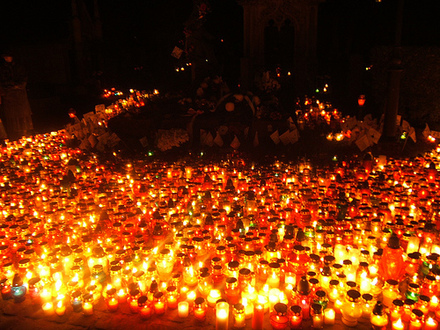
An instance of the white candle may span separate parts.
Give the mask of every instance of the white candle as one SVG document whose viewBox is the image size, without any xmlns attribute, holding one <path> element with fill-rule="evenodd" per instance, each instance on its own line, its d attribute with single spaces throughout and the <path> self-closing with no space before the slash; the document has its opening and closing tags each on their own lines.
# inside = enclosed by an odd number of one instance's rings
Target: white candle
<svg viewBox="0 0 440 330">
<path fill-rule="evenodd" d="M 327 325 L 334 325 L 335 323 L 335 313 L 334 309 L 326 309 L 324 312 L 324 323 Z"/>
<path fill-rule="evenodd" d="M 438 328 L 438 322 L 431 317 L 430 317 L 426 320 L 424 329 L 427 330 L 437 330 Z"/>
<path fill-rule="evenodd" d="M 188 317 L 189 311 L 189 303 L 186 301 L 182 301 L 178 303 L 178 315 L 180 318 L 184 318 Z"/>
<path fill-rule="evenodd" d="M 229 304 L 226 302 L 220 302 L 216 304 L 216 330 L 228 330 L 229 320 Z"/>
<path fill-rule="evenodd" d="M 280 282 L 280 278 L 274 273 L 272 273 L 272 275 L 268 277 L 266 282 L 269 286 L 271 288 L 279 288 Z"/>
</svg>

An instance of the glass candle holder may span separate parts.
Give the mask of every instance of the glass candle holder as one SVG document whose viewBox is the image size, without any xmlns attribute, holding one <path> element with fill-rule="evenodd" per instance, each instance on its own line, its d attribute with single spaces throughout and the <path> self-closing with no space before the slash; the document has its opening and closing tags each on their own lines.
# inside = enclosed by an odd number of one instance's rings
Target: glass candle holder
<svg viewBox="0 0 440 330">
<path fill-rule="evenodd" d="M 342 320 L 344 324 L 350 327 L 354 327 L 358 324 L 358 320 L 362 315 L 362 308 L 360 300 L 361 295 L 360 295 L 359 291 L 355 290 L 348 290 L 345 303 L 341 306 Z"/>
<path fill-rule="evenodd" d="M 233 313 L 234 319 L 234 328 L 243 328 L 246 326 L 246 322 L 245 307 L 243 304 L 239 303 L 234 305 Z"/>
<path fill-rule="evenodd" d="M 283 303 L 276 303 L 272 311 L 269 316 L 270 320 L 270 323 L 273 329 L 280 330 L 287 329 L 289 326 L 289 319 L 287 311 L 288 309 L 287 305 Z"/>
<path fill-rule="evenodd" d="M 159 291 L 154 294 L 153 305 L 155 314 L 158 315 L 163 315 L 165 312 L 167 308 L 167 302 L 166 297 L 163 293 Z"/>
<path fill-rule="evenodd" d="M 388 316 L 384 310 L 384 307 L 381 301 L 377 301 L 374 307 L 370 318 L 370 322 L 373 330 L 386 330 L 388 323 Z"/>
<path fill-rule="evenodd" d="M 15 303 L 19 303 L 24 301 L 26 296 L 27 288 L 24 284 L 22 278 L 17 274 L 16 273 L 13 279 L 13 284 L 11 288 L 12 292 L 12 298 L 13 296 Z"/>
<path fill-rule="evenodd" d="M 0 283 L 1 292 L 2 298 L 3 300 L 7 300 L 12 298 L 12 292 L 11 288 L 12 286 L 7 278 L 3 278 Z"/>
<path fill-rule="evenodd" d="M 206 319 L 207 308 L 207 304 L 204 298 L 202 297 L 197 297 L 194 301 L 194 306 L 193 311 L 194 317 L 197 321 L 202 322 L 204 322 Z"/>
<path fill-rule="evenodd" d="M 70 302 L 73 309 L 73 311 L 77 313 L 82 311 L 83 306 L 82 295 L 80 290 L 77 290 L 70 295 Z"/>
<path fill-rule="evenodd" d="M 290 325 L 291 329 L 301 329 L 302 327 L 301 322 L 302 324 L 303 314 L 301 306 L 297 305 L 294 305 L 290 307 Z"/>
<path fill-rule="evenodd" d="M 394 299 L 392 305 L 390 308 L 390 312 L 389 313 L 391 322 L 394 322 L 401 318 L 403 314 L 404 302 L 405 301 L 398 299 Z"/>
<path fill-rule="evenodd" d="M 322 329 L 324 325 L 324 317 L 322 305 L 317 303 L 313 303 L 311 306 L 311 313 L 312 321 L 312 325 L 314 329 Z"/>
<path fill-rule="evenodd" d="M 180 297 L 179 291 L 178 291 L 176 286 L 168 286 L 166 294 L 167 296 L 167 305 L 169 309 L 176 309 L 178 306 L 178 301 Z"/>
<path fill-rule="evenodd" d="M 238 303 L 240 298 L 240 290 L 238 285 L 238 281 L 236 278 L 232 277 L 228 277 L 226 280 L 225 293 L 229 304 L 234 305 Z"/>
<path fill-rule="evenodd" d="M 135 290 L 131 290 L 127 298 L 127 302 L 129 306 L 130 311 L 133 313 L 138 313 L 139 309 L 138 303 L 138 299 L 141 297 L 141 292 L 137 289 L 133 289 Z"/>
<path fill-rule="evenodd" d="M 364 293 L 366 294 L 362 294 L 361 298 L 362 304 L 362 317 L 367 318 L 365 319 L 370 319 L 372 311 L 373 311 L 374 305 L 375 304 L 374 299 L 372 295 L 368 293 Z"/>
<path fill-rule="evenodd" d="M 421 330 L 424 324 L 424 315 L 422 311 L 418 309 L 413 309 L 411 313 L 409 324 L 409 330 Z"/>
<path fill-rule="evenodd" d="M 391 307 L 392 305 L 393 300 L 398 299 L 400 294 L 398 288 L 398 281 L 397 281 L 393 279 L 387 279 L 386 283 L 382 292 L 383 296 L 383 304 L 388 307 Z"/>
<path fill-rule="evenodd" d="M 152 315 L 153 312 L 151 304 L 146 296 L 140 296 L 137 300 L 139 314 L 140 314 L 141 319 L 149 319 Z"/>
<path fill-rule="evenodd" d="M 108 312 L 113 312 L 117 311 L 119 304 L 119 300 L 118 300 L 116 288 L 112 288 L 108 290 L 107 289 L 105 303 L 106 301 L 107 309 L 110 311 Z"/>
<path fill-rule="evenodd" d="M 271 288 L 279 288 L 280 286 L 280 264 L 276 262 L 271 262 L 273 263 L 269 263 L 268 276 L 266 282 L 269 286 Z"/>
<path fill-rule="evenodd" d="M 94 311 L 93 300 L 94 302 L 93 295 L 91 294 L 85 294 L 83 297 L 83 307 L 82 305 L 83 314 L 87 316 L 93 315 Z"/>
<path fill-rule="evenodd" d="M 168 249 L 162 249 L 158 255 L 156 257 L 156 268 L 158 273 L 161 280 L 166 281 L 168 280 L 173 270 L 174 265 L 174 261 L 173 256 L 170 250 Z"/>
</svg>

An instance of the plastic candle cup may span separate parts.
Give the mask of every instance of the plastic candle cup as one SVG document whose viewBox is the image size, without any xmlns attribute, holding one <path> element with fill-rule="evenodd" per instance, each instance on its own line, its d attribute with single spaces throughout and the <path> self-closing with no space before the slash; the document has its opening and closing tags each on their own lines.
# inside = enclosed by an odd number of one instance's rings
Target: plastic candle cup
<svg viewBox="0 0 440 330">
<path fill-rule="evenodd" d="M 91 294 L 87 294 L 84 296 L 83 309 L 83 314 L 88 316 L 93 315 L 93 295 Z"/>
<path fill-rule="evenodd" d="M 403 323 L 401 318 L 397 319 L 396 321 L 392 322 L 392 330 L 404 330 L 405 328 L 405 324 Z"/>
<path fill-rule="evenodd" d="M 49 316 L 54 314 L 54 307 L 52 302 L 47 302 L 42 305 L 42 309 L 45 315 Z"/>
<path fill-rule="evenodd" d="M 335 323 L 335 313 L 334 309 L 333 309 L 329 308 L 331 309 L 326 309 L 324 312 L 324 323 L 327 325 L 334 325 Z"/>
<path fill-rule="evenodd" d="M 62 300 L 59 300 L 56 305 L 55 312 L 58 316 L 63 316 L 65 314 L 66 308 Z"/>
<path fill-rule="evenodd" d="M 216 330 L 228 330 L 229 324 L 229 305 L 227 302 L 221 301 L 223 302 L 218 302 L 216 305 Z"/>
<path fill-rule="evenodd" d="M 180 318 L 184 318 L 188 317 L 189 311 L 189 303 L 186 301 L 182 301 L 178 303 L 178 315 Z"/>
<path fill-rule="evenodd" d="M 220 290 L 216 289 L 212 289 L 209 294 L 207 298 L 207 302 L 209 307 L 215 307 L 216 303 L 220 298 L 221 300 L 221 294 Z"/>
<path fill-rule="evenodd" d="M 246 298 L 242 298 L 242 303 L 244 307 L 245 318 L 247 319 L 251 319 L 253 315 L 253 312 L 254 308 L 253 303 Z"/>
<path fill-rule="evenodd" d="M 256 303 L 254 305 L 254 309 L 252 321 L 252 329 L 255 330 L 261 330 L 263 329 L 264 319 L 264 311 L 265 307 L 264 306 L 264 302 L 261 301 L 261 299 L 258 299 Z"/>
</svg>

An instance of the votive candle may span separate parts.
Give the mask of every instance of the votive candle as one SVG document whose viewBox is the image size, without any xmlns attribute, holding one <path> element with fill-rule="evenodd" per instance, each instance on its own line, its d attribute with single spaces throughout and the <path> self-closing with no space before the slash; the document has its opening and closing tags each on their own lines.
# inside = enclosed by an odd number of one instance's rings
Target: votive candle
<svg viewBox="0 0 440 330">
<path fill-rule="evenodd" d="M 180 318 L 184 318 L 188 317 L 189 311 L 189 303 L 186 301 L 182 301 L 178 303 L 178 315 Z"/>
</svg>

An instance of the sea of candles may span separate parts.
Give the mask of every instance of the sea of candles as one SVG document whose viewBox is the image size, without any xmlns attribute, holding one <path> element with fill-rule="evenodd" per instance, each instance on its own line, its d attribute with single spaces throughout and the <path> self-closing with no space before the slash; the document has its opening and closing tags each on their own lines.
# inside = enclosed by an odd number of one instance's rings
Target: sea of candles
<svg viewBox="0 0 440 330">
<path fill-rule="evenodd" d="M 216 324 L 216 328 L 251 327 L 255 329 L 312 326 L 320 327 L 340 322 L 354 327 L 361 318 L 394 328 L 404 327 L 437 329 L 440 313 L 438 301 L 440 279 L 439 252 L 440 199 L 437 195 L 440 179 L 436 176 L 440 150 L 434 150 L 422 157 L 369 164 L 356 157 L 319 168 L 305 161 L 257 164 L 238 158 L 217 161 L 189 160 L 171 163 L 154 160 L 124 160 L 115 153 L 104 160 L 65 145 L 65 134 L 59 132 L 5 143 L 1 148 L 0 161 L 0 289 L 4 303 L 29 301 L 41 307 L 42 315 L 68 318 L 72 312 L 92 316 L 103 303 L 106 312 L 117 313 L 129 309 L 132 316 L 155 322 L 153 316 L 195 319 L 200 323 Z M 378 313 L 378 300 L 383 306 Z"/>
</svg>

